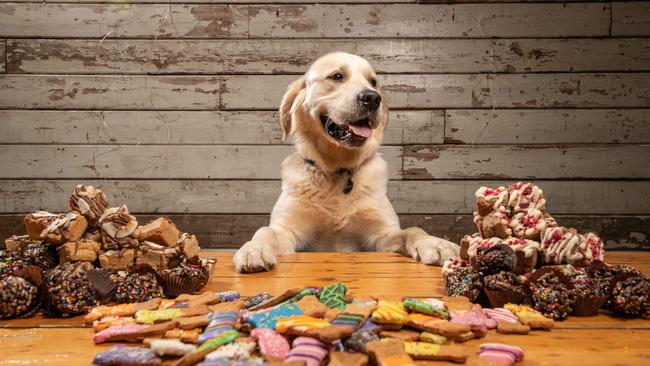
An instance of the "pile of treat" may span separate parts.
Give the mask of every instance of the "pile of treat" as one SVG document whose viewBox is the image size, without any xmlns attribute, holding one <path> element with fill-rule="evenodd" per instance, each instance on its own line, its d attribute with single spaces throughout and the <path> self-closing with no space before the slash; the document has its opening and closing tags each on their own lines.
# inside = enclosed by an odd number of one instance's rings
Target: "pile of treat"
<svg viewBox="0 0 650 366">
<path fill-rule="evenodd" d="M 210 278 L 213 261 L 199 258 L 200 247 L 195 236 L 180 232 L 174 223 L 166 218 L 160 218 L 139 227 L 136 217 L 130 214 L 126 205 L 110 208 L 105 194 L 101 189 L 90 186 L 78 185 L 69 197 L 68 212 L 57 214 L 41 211 L 27 215 L 24 219 L 27 235 L 13 236 L 5 241 L 6 249 L 0 252 L 0 318 L 9 318 L 29 315 L 42 308 L 50 315 L 66 316 L 85 313 L 99 303 L 115 302 L 120 303 L 140 302 L 164 296 L 174 297 L 182 293 L 192 293 L 204 286 Z"/>
<path fill-rule="evenodd" d="M 582 316 L 597 315 L 600 308 L 605 308 L 618 315 L 629 317 L 644 317 L 650 315 L 650 282 L 640 271 L 629 265 L 609 265 L 604 262 L 603 241 L 594 233 L 581 234 L 576 229 L 562 227 L 545 211 L 546 202 L 542 190 L 534 184 L 520 182 L 507 187 L 489 188 L 481 186 L 476 193 L 477 210 L 473 216 L 479 232 L 461 239 L 460 258 L 449 259 L 444 265 L 443 270 L 447 294 L 467 296 L 472 301 L 499 307 L 506 303 L 528 304 L 546 316 L 557 320 L 564 319 L 570 314 Z"/>
<path fill-rule="evenodd" d="M 156 299 L 136 304 L 96 307 L 84 318 L 96 331 L 93 339 L 96 345 L 108 342 L 132 343 L 137 346 L 117 345 L 95 355 L 93 363 L 97 365 L 156 365 L 162 363 L 179 366 L 250 365 L 303 365 L 360 366 L 369 364 L 386 365 L 415 365 L 414 360 L 440 360 L 463 363 L 470 359 L 473 364 L 511 365 L 523 359 L 524 351 L 518 346 L 495 343 L 482 343 L 479 352 L 472 354 L 463 343 L 469 340 L 484 337 L 491 329 L 503 334 L 526 334 L 532 329 L 550 329 L 555 323 L 527 306 L 510 304 L 498 309 L 485 309 L 473 304 L 465 297 L 389 300 L 351 297 L 343 283 L 318 288 L 307 287 L 292 289 L 277 297 L 265 293 L 242 299 L 237 292 L 206 292 L 199 295 L 183 295 L 173 300 Z"/>
</svg>

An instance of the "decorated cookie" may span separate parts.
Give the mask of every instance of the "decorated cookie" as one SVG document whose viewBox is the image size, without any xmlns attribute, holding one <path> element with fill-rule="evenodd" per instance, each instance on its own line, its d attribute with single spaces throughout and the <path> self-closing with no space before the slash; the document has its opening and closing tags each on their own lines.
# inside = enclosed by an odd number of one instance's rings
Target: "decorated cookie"
<svg viewBox="0 0 650 366">
<path fill-rule="evenodd" d="M 121 326 L 132 325 L 136 324 L 135 319 L 131 317 L 108 316 L 98 320 L 93 321 L 93 328 L 95 332 L 99 332 L 113 326 Z"/>
<path fill-rule="evenodd" d="M 532 329 L 549 329 L 553 327 L 554 323 L 553 319 L 545 318 L 541 313 L 534 309 L 525 305 L 507 304 L 503 307 L 516 315 L 521 323 L 528 326 Z"/>
<path fill-rule="evenodd" d="M 452 323 L 446 320 L 441 319 L 425 315 L 423 314 L 413 313 L 408 315 L 408 321 L 407 325 L 413 328 L 437 334 L 442 335 L 448 338 L 454 339 L 464 333 L 471 332 L 471 327 L 467 324 Z"/>
<path fill-rule="evenodd" d="M 287 357 L 284 363 L 297 362 L 303 361 L 307 366 L 319 366 L 328 354 L 330 349 L 322 342 L 316 339 L 308 337 L 296 337 L 292 343 L 292 348 Z"/>
<path fill-rule="evenodd" d="M 119 325 L 110 327 L 95 334 L 93 338 L 94 343 L 97 344 L 113 341 L 119 341 L 136 342 L 146 338 L 157 337 L 161 337 L 168 331 L 175 328 L 176 324 L 172 321 L 151 325 L 138 324 L 121 326 Z"/>
<path fill-rule="evenodd" d="M 181 329 L 178 328 L 167 331 L 163 336 L 163 338 L 177 339 L 183 342 L 196 344 L 201 333 L 201 328 L 189 329 Z"/>
<path fill-rule="evenodd" d="M 337 308 L 344 309 L 346 306 L 345 299 L 345 295 L 347 291 L 347 287 L 341 283 L 337 283 L 330 286 L 325 286 L 321 292 L 319 299 L 320 301 L 330 308 Z"/>
<path fill-rule="evenodd" d="M 196 351 L 196 346 L 182 342 L 176 339 L 155 339 L 148 342 L 149 348 L 157 355 L 162 357 L 165 356 L 172 356 L 179 357 Z"/>
<path fill-rule="evenodd" d="M 254 327 L 258 328 L 260 327 L 272 329 L 275 329 L 278 319 L 299 315 L 303 315 L 302 311 L 294 304 L 288 304 L 286 305 L 282 305 L 271 309 L 265 310 L 251 314 L 248 318 L 248 322 Z"/>
<path fill-rule="evenodd" d="M 376 341 L 380 339 L 376 333 L 369 330 L 361 329 L 354 332 L 344 343 L 347 348 L 360 352 L 364 353 L 368 353 L 366 346 L 367 342 Z"/>
<path fill-rule="evenodd" d="M 306 315 L 320 318 L 324 317 L 327 311 L 328 307 L 317 299 L 314 295 L 306 295 L 299 300 L 293 303 Z"/>
<path fill-rule="evenodd" d="M 263 292 L 259 294 L 245 299 L 244 306 L 247 309 L 257 306 L 272 299 L 272 296 L 267 292 Z"/>
<path fill-rule="evenodd" d="M 480 345 L 480 349 L 479 358 L 486 360 L 495 362 L 501 365 L 512 365 L 523 360 L 524 352 L 522 348 L 510 345 L 499 343 L 485 343 Z"/>
<path fill-rule="evenodd" d="M 414 359 L 419 360 L 451 361 L 458 363 L 464 363 L 468 356 L 468 352 L 465 347 L 458 345 L 441 345 L 424 342 L 404 342 L 404 348 L 405 352 Z"/>
<path fill-rule="evenodd" d="M 403 341 L 416 341 L 420 339 L 420 332 L 409 330 L 403 329 L 398 331 L 380 331 L 378 335 L 382 338 L 394 338 L 399 339 Z"/>
<path fill-rule="evenodd" d="M 213 313 L 208 316 L 210 320 L 209 324 L 205 329 L 203 333 L 199 337 L 199 342 L 201 344 L 210 339 L 216 337 L 222 333 L 228 331 L 233 330 L 237 322 L 238 316 L 237 312 L 231 311 L 233 312 Z"/>
<path fill-rule="evenodd" d="M 153 352 L 146 348 L 122 346 L 113 346 L 107 350 L 96 354 L 93 360 L 93 365 L 104 366 L 133 366 L 158 365 L 161 363 L 161 359 Z"/>
<path fill-rule="evenodd" d="M 392 338 L 384 338 L 380 340 L 368 342 L 366 346 L 369 353 L 373 355 L 378 366 L 395 366 L 399 365 L 404 366 L 416 366 L 413 360 L 405 351 L 404 343 L 400 340 Z"/>
<path fill-rule="evenodd" d="M 483 313 L 481 309 L 472 309 L 474 310 L 460 311 L 456 311 L 452 310 L 450 313 L 451 319 L 451 324 L 466 324 L 470 326 L 471 330 L 475 331 L 485 329 L 492 329 L 496 328 L 497 324 L 494 320 L 488 317 Z"/>
<path fill-rule="evenodd" d="M 177 308 L 157 310 L 140 310 L 135 313 L 136 322 L 146 324 L 151 324 L 165 321 L 176 318 L 195 316 L 209 313 L 209 309 L 205 306 L 200 307 L 188 308 Z"/>
<path fill-rule="evenodd" d="M 299 334 L 330 326 L 328 321 L 306 315 L 296 315 L 289 317 L 279 319 L 276 324 L 275 330 L 280 333 Z"/>
<path fill-rule="evenodd" d="M 235 330 L 228 330 L 221 333 L 214 337 L 209 339 L 202 343 L 198 350 L 200 351 L 212 349 L 215 349 L 231 342 L 238 337 L 238 332 Z"/>
<path fill-rule="evenodd" d="M 377 308 L 372 314 L 371 318 L 373 322 L 378 324 L 382 324 L 403 325 L 409 321 L 408 314 L 404 308 L 401 303 L 382 300 L 379 300 Z"/>
<path fill-rule="evenodd" d="M 262 309 L 273 307 L 283 303 L 289 299 L 302 292 L 307 288 L 305 287 L 296 287 L 298 288 L 293 288 L 286 291 L 280 295 L 264 301 L 256 305 L 251 306 L 247 309 L 251 311 L 256 311 Z M 287 303 L 283 305 L 288 305 Z"/>
<path fill-rule="evenodd" d="M 405 299 L 403 302 L 403 306 L 408 310 L 412 312 L 416 312 L 426 314 L 424 315 L 429 315 L 444 319 L 449 319 L 449 314 L 442 301 L 435 299 L 426 299 L 421 301 L 414 299 Z"/>
<path fill-rule="evenodd" d="M 256 349 L 256 342 L 249 338 L 241 338 L 233 342 L 222 346 L 205 356 L 205 361 L 212 361 L 220 359 L 231 360 L 247 360 L 251 358 L 251 353 Z"/>
<path fill-rule="evenodd" d="M 428 332 L 421 332 L 419 338 L 420 341 L 425 342 L 437 344 L 441 345 L 450 343 L 451 341 L 450 339 L 441 335 Z"/>
<path fill-rule="evenodd" d="M 266 328 L 257 328 L 252 330 L 250 334 L 252 338 L 257 340 L 261 354 L 266 358 L 281 360 L 284 360 L 287 356 L 290 350 L 290 346 L 286 338 L 273 330 Z"/>
</svg>

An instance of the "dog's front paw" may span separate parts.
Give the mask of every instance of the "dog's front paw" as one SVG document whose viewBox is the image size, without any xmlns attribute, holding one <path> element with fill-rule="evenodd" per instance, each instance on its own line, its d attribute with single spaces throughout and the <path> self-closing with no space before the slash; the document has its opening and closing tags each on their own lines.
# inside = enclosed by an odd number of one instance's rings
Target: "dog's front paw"
<svg viewBox="0 0 650 366">
<path fill-rule="evenodd" d="M 410 245 L 407 246 L 408 253 L 415 259 L 425 264 L 434 265 L 442 265 L 448 258 L 459 256 L 460 247 L 458 245 L 446 240 L 431 236 L 427 236 L 418 239 Z"/>
<path fill-rule="evenodd" d="M 256 243 L 251 241 L 249 241 L 238 250 L 234 257 L 234 261 L 235 267 L 238 272 L 257 272 L 269 270 L 275 266 L 277 262 L 277 257 L 273 248 L 269 245 Z"/>
</svg>

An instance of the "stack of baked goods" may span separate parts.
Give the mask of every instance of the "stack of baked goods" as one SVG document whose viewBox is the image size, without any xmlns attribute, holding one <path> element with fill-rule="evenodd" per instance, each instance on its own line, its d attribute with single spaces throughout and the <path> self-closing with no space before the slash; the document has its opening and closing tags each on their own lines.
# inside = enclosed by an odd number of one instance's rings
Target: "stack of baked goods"
<svg viewBox="0 0 650 366">
<path fill-rule="evenodd" d="M 140 226 L 135 216 L 130 213 L 126 205 L 109 207 L 107 198 L 102 189 L 78 184 L 69 197 L 68 212 L 58 214 L 40 211 L 27 215 L 24 219 L 26 234 L 13 236 L 5 241 L 5 250 L 0 252 L 0 295 L 4 305 L 0 311 L 1 318 L 24 316 L 42 308 L 49 314 L 63 316 L 83 314 L 98 303 L 109 302 L 125 303 L 143 301 L 163 296 L 175 297 L 182 293 L 193 293 L 208 283 L 213 261 L 199 258 L 200 246 L 195 236 L 181 232 L 170 219 L 162 217 Z"/>
<path fill-rule="evenodd" d="M 585 316 L 598 314 L 600 308 L 605 308 L 618 315 L 632 317 L 650 315 L 650 283 L 646 277 L 633 267 L 625 265 L 610 265 L 605 263 L 603 243 L 596 233 L 581 233 L 573 228 L 561 227 L 546 210 L 546 201 L 543 191 L 532 183 L 520 182 L 509 186 L 493 188 L 481 187 L 476 192 L 477 211 L 473 215 L 478 232 L 464 237 L 461 241 L 460 258 L 452 258 L 445 263 L 443 269 L 447 294 L 468 296 L 472 300 L 498 307 L 506 303 L 529 304 L 546 316 L 559 320 L 566 318 L 570 314 Z"/>
<path fill-rule="evenodd" d="M 248 298 L 240 298 L 238 293 L 231 291 L 218 293 L 206 292 L 200 295 L 184 295 L 172 300 L 155 299 L 135 304 L 95 307 L 84 319 L 95 328 L 94 344 L 119 343 L 97 354 L 92 362 L 97 365 L 151 365 L 166 364 L 182 366 L 249 365 L 303 365 L 314 366 L 415 365 L 415 360 L 433 360 L 459 363 L 511 365 L 523 359 L 524 351 L 515 345 L 484 342 L 478 352 L 470 352 L 464 343 L 470 340 L 484 337 L 491 331 L 507 334 L 526 334 L 532 329 L 550 329 L 555 323 L 527 307 L 511 305 L 498 309 L 484 309 L 473 304 L 465 297 L 392 299 L 354 298 L 342 282 L 318 288 L 306 287 L 292 289 L 275 297 L 265 292 Z"/>
</svg>

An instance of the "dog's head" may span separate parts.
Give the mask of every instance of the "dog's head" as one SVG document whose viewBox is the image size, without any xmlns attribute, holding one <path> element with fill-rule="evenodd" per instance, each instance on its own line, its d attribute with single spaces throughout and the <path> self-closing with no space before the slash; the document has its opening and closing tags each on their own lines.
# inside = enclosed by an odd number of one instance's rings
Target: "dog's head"
<svg viewBox="0 0 650 366">
<path fill-rule="evenodd" d="M 381 89 L 375 72 L 368 61 L 358 56 L 346 53 L 339 52 L 328 54 L 316 60 L 302 77 L 290 84 L 281 104 L 280 111 L 281 122 L 285 138 L 292 134 L 295 138 L 297 146 L 311 143 L 318 150 L 345 150 L 349 153 L 365 155 L 376 150 L 381 140 L 388 118 L 388 109 L 382 97 Z"/>
</svg>

